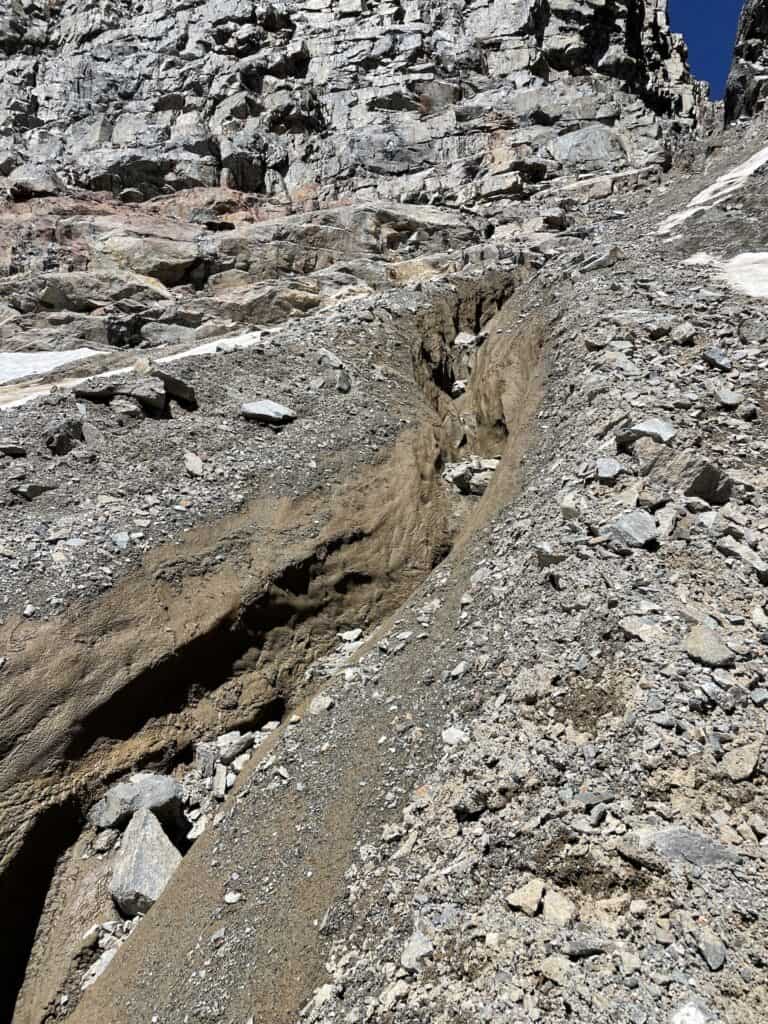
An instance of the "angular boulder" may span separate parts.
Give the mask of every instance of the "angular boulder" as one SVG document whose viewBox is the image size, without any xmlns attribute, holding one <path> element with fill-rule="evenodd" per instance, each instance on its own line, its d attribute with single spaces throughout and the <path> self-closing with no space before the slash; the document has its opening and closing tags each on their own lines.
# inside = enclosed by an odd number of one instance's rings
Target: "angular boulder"
<svg viewBox="0 0 768 1024">
<path fill-rule="evenodd" d="M 246 420 L 273 425 L 282 425 L 296 419 L 296 413 L 289 408 L 271 400 L 258 400 L 260 401 L 242 403 L 241 413 Z"/>
<path fill-rule="evenodd" d="M 116 858 L 110 885 L 110 893 L 117 907 L 128 917 L 147 912 L 160 896 L 181 860 L 181 855 L 165 834 L 159 821 L 148 809 L 140 809 L 133 816 L 124 834 L 121 846 Z"/>
<path fill-rule="evenodd" d="M 686 651 L 691 659 L 712 668 L 724 668 L 733 664 L 736 657 L 721 641 L 715 632 L 703 625 L 697 625 L 691 629 L 686 639 Z"/>
<path fill-rule="evenodd" d="M 688 497 L 697 497 L 713 505 L 724 505 L 730 500 L 733 490 L 733 480 L 721 467 L 708 459 L 693 453 L 680 453 L 664 452 L 658 459 L 648 474 L 648 485 L 651 491 L 668 495 L 676 492 Z"/>
<path fill-rule="evenodd" d="M 643 548 L 656 541 L 658 536 L 656 521 L 652 515 L 641 509 L 635 509 L 619 516 L 608 524 L 604 532 L 609 538 L 612 545 L 620 551 Z"/>
<path fill-rule="evenodd" d="M 152 773 L 136 773 L 126 781 L 117 783 L 108 790 L 105 796 L 92 807 L 88 814 L 88 821 L 98 829 L 119 828 L 126 824 L 137 811 L 144 809 L 152 811 L 171 826 L 182 820 L 182 786 L 172 778 Z"/>
</svg>

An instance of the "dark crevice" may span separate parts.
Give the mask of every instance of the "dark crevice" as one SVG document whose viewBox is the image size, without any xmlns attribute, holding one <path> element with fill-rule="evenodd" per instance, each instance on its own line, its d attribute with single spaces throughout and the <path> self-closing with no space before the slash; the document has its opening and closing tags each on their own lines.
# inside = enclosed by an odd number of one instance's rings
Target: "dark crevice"
<svg viewBox="0 0 768 1024">
<path fill-rule="evenodd" d="M 17 993 L 23 981 L 27 963 L 32 949 L 49 888 L 53 880 L 60 857 L 76 840 L 82 826 L 82 816 L 78 802 L 72 798 L 61 804 L 50 807 L 38 815 L 17 852 L 0 877 L 0 905 L 3 915 L 3 923 L 0 932 L 0 959 L 2 963 L 2 983 L 0 987 L 0 1020 L 8 1021 L 12 1019 Z"/>
</svg>

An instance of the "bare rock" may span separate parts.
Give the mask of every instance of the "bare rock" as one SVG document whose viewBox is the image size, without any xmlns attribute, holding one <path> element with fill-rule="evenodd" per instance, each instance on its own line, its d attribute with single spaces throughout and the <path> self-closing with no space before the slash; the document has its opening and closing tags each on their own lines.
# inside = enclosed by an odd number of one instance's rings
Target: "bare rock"
<svg viewBox="0 0 768 1024">
<path fill-rule="evenodd" d="M 287 407 L 271 400 L 260 400 L 252 402 L 243 403 L 241 407 L 241 413 L 246 420 L 272 425 L 283 425 L 296 419 L 296 413 Z"/>
<path fill-rule="evenodd" d="M 721 641 L 715 632 L 703 625 L 697 625 L 691 629 L 686 639 L 686 651 L 692 659 L 713 668 L 723 668 L 732 665 L 735 659 L 734 654 Z"/>
<path fill-rule="evenodd" d="M 506 899 L 509 906 L 514 910 L 519 910 L 531 918 L 537 914 L 541 905 L 545 887 L 542 879 L 534 878 L 508 895 Z"/>
<path fill-rule="evenodd" d="M 170 777 L 149 773 L 138 773 L 131 776 L 129 780 L 115 784 L 108 790 L 107 794 L 92 807 L 88 814 L 88 819 L 97 829 L 120 828 L 140 809 L 152 810 L 158 817 L 170 824 L 181 820 L 181 808 L 183 792 L 181 785 Z"/>
<path fill-rule="evenodd" d="M 124 834 L 121 846 L 117 856 L 110 884 L 110 894 L 122 913 L 130 917 L 147 912 L 160 896 L 181 861 L 181 855 L 168 838 L 154 814 L 146 809 L 140 809 L 133 816 Z"/>
</svg>

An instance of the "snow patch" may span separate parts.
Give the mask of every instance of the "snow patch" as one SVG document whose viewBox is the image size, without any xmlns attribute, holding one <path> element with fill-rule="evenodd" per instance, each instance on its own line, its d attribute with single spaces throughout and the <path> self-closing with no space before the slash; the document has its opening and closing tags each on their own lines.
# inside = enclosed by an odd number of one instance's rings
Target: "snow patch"
<svg viewBox="0 0 768 1024">
<path fill-rule="evenodd" d="M 719 272 L 729 286 L 735 290 L 752 297 L 759 298 L 768 298 L 768 252 L 747 252 L 739 255 L 719 265 Z"/>
<path fill-rule="evenodd" d="M 0 352 L 0 384 L 4 384 L 30 376 L 47 373 L 67 364 L 100 354 L 98 350 L 87 348 L 80 348 L 75 350 L 62 351 Z"/>
<path fill-rule="evenodd" d="M 684 264 L 690 266 L 705 266 L 711 268 L 731 289 L 756 298 L 768 298 L 768 252 L 748 252 L 740 254 L 726 261 L 722 261 L 705 252 L 699 252 L 685 260 Z"/>
<path fill-rule="evenodd" d="M 744 183 L 758 170 L 768 162 L 768 145 L 749 159 L 718 178 L 715 182 L 692 199 L 685 209 L 667 218 L 657 229 L 657 234 L 666 235 L 700 211 L 712 208 L 743 187 Z"/>
<path fill-rule="evenodd" d="M 0 385 L 10 382 L 31 374 L 46 372 L 72 361 L 92 355 L 106 353 L 88 349 L 77 349 L 69 352 L 39 353 L 0 353 Z M 222 337 L 200 344 L 189 349 L 153 360 L 154 365 L 159 366 L 177 362 L 201 355 L 219 355 L 251 348 L 263 342 L 264 336 L 270 331 L 252 331 L 238 335 Z M 5 367 L 4 359 L 28 359 L 33 356 L 38 357 L 43 356 L 52 361 L 49 365 L 36 364 L 34 368 L 22 373 L 11 373 L 11 362 L 8 363 L 8 376 L 2 375 Z M 122 366 L 95 374 L 67 381 L 67 386 L 75 386 L 87 380 L 129 375 L 135 371 L 134 366 Z M 51 385 L 25 393 L 22 397 L 0 404 L 0 409 L 16 408 L 45 395 L 50 393 Z"/>
</svg>

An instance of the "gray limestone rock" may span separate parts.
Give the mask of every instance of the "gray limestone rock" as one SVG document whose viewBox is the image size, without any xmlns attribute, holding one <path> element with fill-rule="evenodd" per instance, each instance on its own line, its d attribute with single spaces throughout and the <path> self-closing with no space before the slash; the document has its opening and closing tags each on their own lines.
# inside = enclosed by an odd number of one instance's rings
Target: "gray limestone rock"
<svg viewBox="0 0 768 1024">
<path fill-rule="evenodd" d="M 686 496 L 700 498 L 712 505 L 723 505 L 729 501 L 733 491 L 733 480 L 722 468 L 712 461 L 693 453 L 673 453 L 665 450 L 659 454 L 646 478 L 648 488 L 666 497 L 675 493 L 681 493 Z"/>
<path fill-rule="evenodd" d="M 746 781 L 754 775 L 760 760 L 762 749 L 761 740 L 752 743 L 730 749 L 721 762 L 722 767 L 730 779 L 734 782 Z"/>
<path fill-rule="evenodd" d="M 160 896 L 181 861 L 181 855 L 165 834 L 159 821 L 148 809 L 140 809 L 133 816 L 124 834 L 111 877 L 110 894 L 121 912 L 130 917 L 147 912 Z"/>
<path fill-rule="evenodd" d="M 172 824 L 180 820 L 183 791 L 181 785 L 172 778 L 151 773 L 136 773 L 127 780 L 116 784 L 109 789 L 104 797 L 95 804 L 88 813 L 88 819 L 97 829 L 120 828 L 140 809 L 152 810 L 160 819 Z"/>
<path fill-rule="evenodd" d="M 703 625 L 696 625 L 690 631 L 686 639 L 686 651 L 692 659 L 713 668 L 720 668 L 732 665 L 735 659 L 733 652 L 725 646 L 714 631 Z"/>
<path fill-rule="evenodd" d="M 657 540 L 657 526 L 654 517 L 646 511 L 641 509 L 636 509 L 623 514 L 605 526 L 604 532 L 612 544 L 620 550 L 643 548 Z"/>
<path fill-rule="evenodd" d="M 723 554 L 729 557 L 734 558 L 753 569 L 761 583 L 768 584 L 768 563 L 754 550 L 746 544 L 730 536 L 724 536 L 717 541 L 717 549 Z"/>
<path fill-rule="evenodd" d="M 639 438 L 648 438 L 661 444 L 669 444 L 676 435 L 676 430 L 672 424 L 657 417 L 652 417 L 636 423 L 627 428 L 622 429 L 617 436 L 617 444 L 620 449 L 631 447 Z"/>
<path fill-rule="evenodd" d="M 236 730 L 218 737 L 216 741 L 216 745 L 218 749 L 218 759 L 225 765 L 231 764 L 237 757 L 253 746 L 254 736 L 252 732 L 242 733 Z"/>
<path fill-rule="evenodd" d="M 243 403 L 241 407 L 241 413 L 245 419 L 270 425 L 282 425 L 293 421 L 297 414 L 287 407 L 271 400 L 260 400 L 252 402 Z"/>
<path fill-rule="evenodd" d="M 671 859 L 686 861 L 698 867 L 714 867 L 736 863 L 739 858 L 735 851 L 713 840 L 701 833 L 696 833 L 684 828 L 672 828 L 655 833 L 653 840 L 653 845 L 658 853 Z"/>
</svg>

